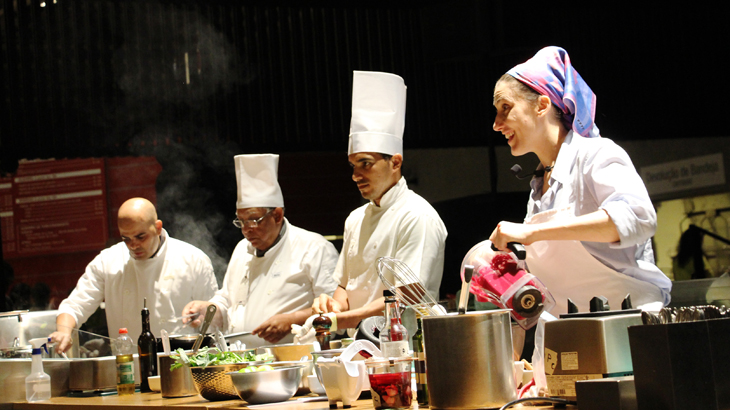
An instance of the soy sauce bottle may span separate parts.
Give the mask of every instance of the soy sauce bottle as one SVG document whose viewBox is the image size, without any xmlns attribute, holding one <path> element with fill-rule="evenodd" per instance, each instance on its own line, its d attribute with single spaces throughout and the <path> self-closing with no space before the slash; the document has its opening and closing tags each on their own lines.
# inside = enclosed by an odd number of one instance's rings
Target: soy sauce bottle
<svg viewBox="0 0 730 410">
<path fill-rule="evenodd" d="M 146 297 L 144 300 L 144 307 L 141 312 L 142 320 L 142 332 L 138 339 L 138 344 L 140 371 L 141 380 L 140 389 L 141 392 L 152 392 L 149 386 L 148 377 L 157 375 L 156 340 L 150 329 L 150 313 L 146 306 Z"/>
</svg>

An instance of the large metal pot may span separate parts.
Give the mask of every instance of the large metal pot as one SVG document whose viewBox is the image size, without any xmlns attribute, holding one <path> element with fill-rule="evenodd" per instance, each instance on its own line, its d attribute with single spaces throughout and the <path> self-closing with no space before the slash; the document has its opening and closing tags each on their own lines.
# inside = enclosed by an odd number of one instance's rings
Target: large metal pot
<svg viewBox="0 0 730 410">
<path fill-rule="evenodd" d="M 92 358 L 76 358 L 71 360 L 69 365 L 68 388 L 73 391 L 102 391 L 115 389 L 117 384 L 117 377 L 116 356 L 103 356 Z M 139 385 L 141 380 L 138 354 L 133 354 L 135 384 Z"/>
<path fill-rule="evenodd" d="M 191 350 L 198 335 L 169 335 L 170 343 L 170 347 L 172 351 L 181 348 L 184 350 Z M 214 338 L 210 334 L 206 334 L 203 339 L 201 347 L 207 346 L 209 347 L 214 345 Z M 162 353 L 163 349 L 161 338 L 157 338 L 157 351 Z"/>
<path fill-rule="evenodd" d="M 28 358 L 32 358 L 32 346 L 28 345 L 27 346 L 9 347 L 0 349 L 0 359 L 13 359 Z"/>
<path fill-rule="evenodd" d="M 509 309 L 485 311 L 471 312 L 460 315 L 455 313 L 442 316 L 430 316 L 423 319 L 424 344 L 426 357 L 427 379 L 431 409 L 458 409 L 498 408 L 516 398 L 516 389 L 513 373 L 513 352 Z"/>
</svg>

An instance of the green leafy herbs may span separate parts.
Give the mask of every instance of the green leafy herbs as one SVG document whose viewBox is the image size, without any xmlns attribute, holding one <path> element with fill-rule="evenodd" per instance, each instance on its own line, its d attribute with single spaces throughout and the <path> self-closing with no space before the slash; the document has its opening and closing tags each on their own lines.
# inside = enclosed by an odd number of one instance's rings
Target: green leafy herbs
<svg viewBox="0 0 730 410">
<path fill-rule="evenodd" d="M 249 362 L 271 362 L 275 359 L 274 355 L 270 354 L 271 353 L 254 354 L 253 351 L 249 351 L 245 353 L 244 357 L 244 361 Z"/>
<path fill-rule="evenodd" d="M 242 356 L 234 352 L 222 352 L 216 348 L 203 347 L 195 355 L 189 355 L 185 353 L 184 349 L 180 348 L 175 351 L 171 356 L 175 361 L 169 369 L 172 370 L 188 365 L 192 367 L 204 367 L 218 365 L 222 365 L 239 363 L 260 361 L 267 362 L 274 360 L 274 356 L 268 353 L 260 354 L 256 354 L 252 351 L 247 351 Z"/>
</svg>

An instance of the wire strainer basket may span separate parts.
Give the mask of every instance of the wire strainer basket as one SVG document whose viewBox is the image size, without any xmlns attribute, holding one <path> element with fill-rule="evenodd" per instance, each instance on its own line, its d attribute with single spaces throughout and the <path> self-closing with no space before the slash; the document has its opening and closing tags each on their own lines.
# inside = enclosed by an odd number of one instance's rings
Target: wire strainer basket
<svg viewBox="0 0 730 410">
<path fill-rule="evenodd" d="M 236 363 L 238 364 L 216 365 L 204 367 L 190 367 L 193 381 L 200 395 L 204 398 L 210 401 L 215 401 L 239 399 L 238 394 L 231 380 L 231 377 L 225 373 L 237 371 L 248 366 L 251 363 Z"/>
<path fill-rule="evenodd" d="M 427 290 L 417 275 L 403 262 L 397 259 L 389 257 L 380 257 L 377 263 L 377 270 L 383 284 L 395 294 L 398 301 L 405 306 L 413 309 L 421 316 L 437 316 L 446 314 L 445 310 L 431 295 Z"/>
</svg>

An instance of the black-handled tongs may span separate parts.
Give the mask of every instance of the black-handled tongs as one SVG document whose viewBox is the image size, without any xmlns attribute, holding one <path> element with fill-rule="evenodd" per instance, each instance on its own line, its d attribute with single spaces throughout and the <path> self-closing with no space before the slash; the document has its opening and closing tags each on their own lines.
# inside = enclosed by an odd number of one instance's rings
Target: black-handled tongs
<svg viewBox="0 0 730 410">
<path fill-rule="evenodd" d="M 194 343 L 192 350 L 193 354 L 197 353 L 201 345 L 210 324 L 212 320 L 215 315 L 217 308 L 215 304 L 211 303 L 207 308 L 206 314 L 203 322 L 200 329 L 200 333 Z"/>
</svg>

